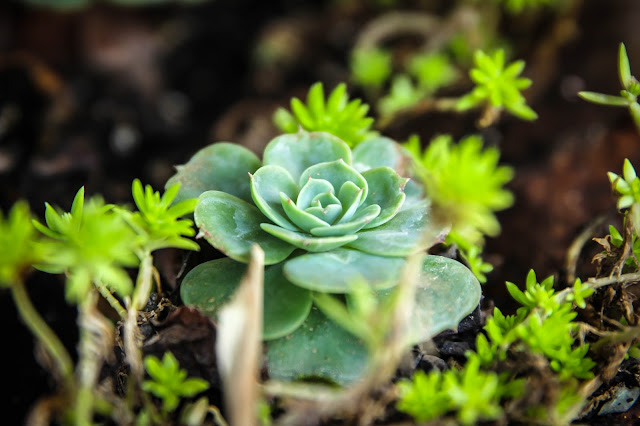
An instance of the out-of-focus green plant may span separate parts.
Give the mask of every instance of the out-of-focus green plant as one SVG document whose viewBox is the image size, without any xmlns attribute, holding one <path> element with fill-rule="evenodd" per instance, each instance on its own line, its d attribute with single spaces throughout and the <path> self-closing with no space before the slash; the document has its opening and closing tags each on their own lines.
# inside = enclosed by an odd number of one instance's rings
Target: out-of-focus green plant
<svg viewBox="0 0 640 426">
<path fill-rule="evenodd" d="M 420 88 L 425 90 L 427 94 L 431 94 L 442 87 L 448 86 L 456 80 L 458 76 L 458 72 L 456 68 L 445 53 L 434 52 L 434 53 L 419 54 L 412 57 L 408 64 L 408 70 L 416 79 Z"/>
<path fill-rule="evenodd" d="M 527 88 L 532 84 L 530 79 L 518 77 L 523 70 L 525 65 L 523 60 L 516 61 L 505 67 L 505 55 L 503 49 L 498 49 L 491 56 L 480 49 L 474 53 L 474 66 L 469 73 L 472 80 L 476 83 L 476 87 L 468 94 L 460 98 L 457 103 L 457 110 L 463 111 L 485 103 L 496 109 L 504 108 L 513 115 L 525 120 L 536 120 L 537 114 L 526 104 L 526 100 L 520 91 Z"/>
<path fill-rule="evenodd" d="M 378 110 L 383 117 L 389 117 L 398 112 L 412 107 L 424 98 L 426 91 L 416 86 L 409 76 L 405 74 L 397 74 L 392 80 L 390 89 L 388 94 L 379 99 L 378 104 Z"/>
<path fill-rule="evenodd" d="M 143 390 L 150 393 L 163 400 L 162 413 L 165 418 L 178 407 L 181 398 L 188 397 L 192 397 L 208 389 L 210 383 L 200 378 L 187 378 L 187 371 L 181 368 L 175 356 L 170 352 L 166 352 L 161 360 L 152 355 L 146 356 L 144 360 L 145 368 L 151 379 L 143 381 L 142 388 Z"/>
<path fill-rule="evenodd" d="M 376 89 L 380 89 L 388 79 L 392 72 L 392 57 L 391 53 L 383 49 L 374 48 L 372 49 L 357 49 L 353 51 L 351 58 L 350 66 L 352 77 L 354 82 L 364 87 L 370 87 Z"/>
<path fill-rule="evenodd" d="M 519 13 L 543 6 L 558 4 L 564 0 L 495 0 L 500 3 L 503 4 L 506 10 L 511 13 Z"/>
<path fill-rule="evenodd" d="M 627 107 L 639 131 L 640 131 L 640 105 L 637 100 L 640 95 L 640 84 L 636 78 L 631 74 L 629 61 L 624 43 L 620 43 L 619 50 L 618 65 L 619 77 L 622 88 L 620 92 L 620 96 L 616 96 L 587 91 L 582 91 L 577 94 L 583 99 L 593 103 L 610 106 Z"/>
<path fill-rule="evenodd" d="M 274 115 L 274 121 L 277 127 L 287 133 L 297 133 L 301 128 L 308 131 L 321 131 L 331 133 L 346 142 L 351 148 L 367 139 L 376 136 L 376 132 L 370 130 L 374 119 L 366 116 L 370 107 L 359 99 L 350 100 L 346 91 L 346 86 L 343 82 L 333 90 L 325 102 L 323 84 L 319 82 L 312 85 L 308 93 L 306 105 L 296 97 L 291 99 L 291 113 L 283 108 L 278 108 Z"/>
<path fill-rule="evenodd" d="M 405 145 L 416 161 L 416 173 L 424 183 L 428 195 L 436 205 L 445 210 L 452 223 L 452 231 L 469 245 L 481 245 L 484 235 L 495 236 L 500 232 L 500 225 L 493 212 L 510 207 L 513 202 L 513 194 L 503 186 L 513 178 L 513 171 L 511 167 L 498 165 L 500 153 L 496 147 L 483 148 L 482 139 L 478 136 L 469 136 L 462 139 L 459 143 L 455 144 L 450 135 L 440 135 L 433 139 L 423 151 L 418 137 L 413 137 Z"/>
<path fill-rule="evenodd" d="M 66 298 L 71 303 L 79 303 L 86 299 L 87 292 L 92 288 L 93 283 L 115 290 L 120 296 L 130 295 L 134 287 L 131 279 L 124 268 L 137 266 L 139 261 L 135 253 L 140 244 L 135 232 L 129 227 L 120 214 L 115 210 L 113 205 L 105 204 L 101 197 L 94 196 L 85 203 L 84 188 L 80 188 L 75 197 L 70 212 L 59 212 L 47 203 L 45 212 L 46 226 L 37 221 L 32 222 L 40 232 L 52 239 L 50 243 L 51 251 L 38 268 L 50 273 L 67 273 Z"/>
</svg>

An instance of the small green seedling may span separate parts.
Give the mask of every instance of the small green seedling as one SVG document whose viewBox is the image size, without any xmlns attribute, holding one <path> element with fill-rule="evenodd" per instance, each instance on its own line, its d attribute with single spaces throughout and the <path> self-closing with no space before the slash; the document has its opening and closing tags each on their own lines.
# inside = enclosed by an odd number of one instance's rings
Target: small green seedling
<svg viewBox="0 0 640 426">
<path fill-rule="evenodd" d="M 505 67 L 505 50 L 499 49 L 490 55 L 481 50 L 477 50 L 474 55 L 474 67 L 470 70 L 469 75 L 476 85 L 472 92 L 460 98 L 456 106 L 458 111 L 464 111 L 485 103 L 496 109 L 505 109 L 512 114 L 524 120 L 535 120 L 537 115 L 526 103 L 526 98 L 519 92 L 531 86 L 531 79 L 518 77 L 523 70 L 525 65 L 523 60 L 516 61 Z"/>
<path fill-rule="evenodd" d="M 620 43 L 619 49 L 618 68 L 620 81 L 622 88 L 620 92 L 620 96 L 616 96 L 587 91 L 582 91 L 577 94 L 583 99 L 596 104 L 621 107 L 627 107 L 639 131 L 640 131 L 640 105 L 637 100 L 640 93 L 640 84 L 636 78 L 631 74 L 629 61 L 624 43 Z"/>
<path fill-rule="evenodd" d="M 411 380 L 402 379 L 398 384 L 399 400 L 396 406 L 398 410 L 410 414 L 418 423 L 436 419 L 450 411 L 455 411 L 459 422 L 464 425 L 471 425 L 481 421 L 498 420 L 504 412 L 500 401 L 506 398 L 520 395 L 524 389 L 522 380 L 514 380 L 509 383 L 494 372 L 485 372 L 480 369 L 481 363 L 479 357 L 472 355 L 462 370 L 451 369 L 444 372 L 434 370 L 426 374 L 422 371 L 417 371 Z"/>
<path fill-rule="evenodd" d="M 150 377 L 150 380 L 145 380 L 142 385 L 143 390 L 150 393 L 163 400 L 162 411 L 164 418 L 178 407 L 181 398 L 193 397 L 199 393 L 206 391 L 209 387 L 209 383 L 205 380 L 200 378 L 187 378 L 187 371 L 180 368 L 178 361 L 171 352 L 166 352 L 161 360 L 151 355 L 144 357 L 144 365 L 146 370 Z"/>
<path fill-rule="evenodd" d="M 443 53 L 435 52 L 415 55 L 411 58 L 408 64 L 408 71 L 416 78 L 419 87 L 425 91 L 427 95 L 431 94 L 443 87 L 450 85 L 457 79 L 459 74 L 457 69 L 451 62 L 448 56 Z"/>
<path fill-rule="evenodd" d="M 476 345 L 484 349 L 483 353 L 478 352 L 486 364 L 496 359 L 505 360 L 508 348 L 518 351 L 526 350 L 546 356 L 549 361 L 550 368 L 557 372 L 563 379 L 576 378 L 587 379 L 593 377 L 591 370 L 596 364 L 587 355 L 589 348 L 587 344 L 574 347 L 577 330 L 577 324 L 573 322 L 577 314 L 572 308 L 574 303 L 580 307 L 585 307 L 585 299 L 593 294 L 593 288 L 583 284 L 578 278 L 573 286 L 561 292 L 556 292 L 553 288 L 553 277 L 548 277 L 539 284 L 533 270 L 527 275 L 525 291 L 521 291 L 515 284 L 507 282 L 507 288 L 512 297 L 522 305 L 515 316 L 504 316 L 496 307 L 493 317 L 488 320 L 485 329 L 491 342 L 490 348 L 485 341 Z M 485 336 L 478 336 L 479 341 Z"/>
<path fill-rule="evenodd" d="M 377 48 L 371 49 L 357 49 L 353 51 L 351 58 L 350 67 L 353 81 L 358 84 L 367 88 L 380 89 L 386 83 L 392 72 L 392 54 L 386 50 Z"/>
<path fill-rule="evenodd" d="M 197 199 L 188 199 L 174 204 L 174 201 L 179 191 L 179 185 L 175 185 L 167 189 L 162 196 L 149 185 L 143 187 L 139 179 L 134 179 L 132 186 L 132 193 L 138 211 L 132 212 L 123 209 L 119 211 L 124 215 L 128 222 L 144 240 L 144 248 L 150 252 L 158 249 L 170 247 L 199 251 L 199 245 L 187 237 L 193 237 L 195 233 L 192 220 L 181 217 L 192 213 L 197 203 Z"/>
<path fill-rule="evenodd" d="M 67 273 L 66 298 L 71 303 L 82 303 L 93 284 L 115 290 L 122 297 L 132 294 L 133 286 L 131 279 L 124 268 L 138 266 L 139 260 L 135 254 L 139 246 L 135 233 L 113 206 L 105 203 L 100 197 L 94 196 L 85 203 L 84 188 L 80 188 L 75 197 L 70 212 L 59 212 L 47 203 L 45 212 L 46 226 L 34 220 L 33 225 L 43 234 L 52 239 L 50 243 L 51 251 L 38 268 L 50 273 Z"/>
<path fill-rule="evenodd" d="M 346 86 L 343 82 L 334 89 L 325 101 L 323 84 L 319 82 L 312 85 L 308 93 L 306 105 L 296 97 L 292 98 L 291 103 L 292 113 L 283 108 L 279 108 L 274 115 L 274 121 L 277 127 L 288 133 L 297 133 L 301 128 L 308 131 L 322 131 L 330 133 L 340 138 L 352 148 L 363 141 L 376 135 L 370 128 L 373 123 L 373 118 L 366 117 L 370 107 L 359 99 L 350 100 L 346 91 Z"/>
<path fill-rule="evenodd" d="M 494 212 L 510 207 L 513 203 L 513 194 L 503 186 L 512 179 L 514 171 L 511 167 L 498 165 L 500 153 L 496 147 L 483 148 L 482 139 L 478 136 L 467 136 L 455 145 L 450 135 L 440 135 L 433 139 L 423 151 L 418 137 L 412 137 L 405 145 L 413 157 L 417 175 L 424 184 L 435 204 L 446 211 L 452 222 L 452 232 L 456 235 L 458 246 L 468 247 L 482 244 L 483 235 L 496 236 L 500 231 L 500 226 Z"/>
<path fill-rule="evenodd" d="M 416 86 L 410 77 L 406 74 L 397 74 L 392 80 L 390 89 L 388 94 L 380 99 L 377 104 L 380 114 L 384 117 L 389 117 L 398 112 L 413 107 L 423 99 L 426 95 L 426 91 Z"/>
</svg>

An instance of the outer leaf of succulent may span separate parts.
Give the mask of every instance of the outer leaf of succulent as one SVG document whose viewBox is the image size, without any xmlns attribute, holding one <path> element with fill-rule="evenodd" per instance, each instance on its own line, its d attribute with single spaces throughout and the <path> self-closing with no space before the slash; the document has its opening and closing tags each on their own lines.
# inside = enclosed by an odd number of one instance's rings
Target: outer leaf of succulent
<svg viewBox="0 0 640 426">
<path fill-rule="evenodd" d="M 385 83 L 391 74 L 392 70 L 392 55 L 388 51 L 381 49 L 374 48 L 372 49 L 357 49 L 353 51 L 350 66 L 352 75 L 355 82 L 365 87 L 379 88 Z"/>
<path fill-rule="evenodd" d="M 308 92 L 306 105 L 296 97 L 292 98 L 291 103 L 292 113 L 283 108 L 279 108 L 274 115 L 274 122 L 278 128 L 287 133 L 297 133 L 300 128 L 309 131 L 321 131 L 330 133 L 345 141 L 351 148 L 369 138 L 373 137 L 378 134 L 370 129 L 373 123 L 373 119 L 366 116 L 370 106 L 362 103 L 360 99 L 349 100 L 344 83 L 338 85 L 331 93 L 325 102 L 324 92 L 322 83 L 318 82 L 313 85 Z"/>
<path fill-rule="evenodd" d="M 640 131 L 640 105 L 637 100 L 640 95 L 640 82 L 631 74 L 629 61 L 625 46 L 622 42 L 619 47 L 619 58 L 618 63 L 619 77 L 622 88 L 620 96 L 616 96 L 587 91 L 582 91 L 577 94 L 582 98 L 590 102 L 603 105 L 613 106 L 628 107 L 631 115 L 639 131 Z"/>
<path fill-rule="evenodd" d="M 78 191 L 69 213 L 59 213 L 50 205 L 46 204 L 45 216 L 47 227 L 34 220 L 33 225 L 45 235 L 53 239 L 49 244 L 51 250 L 39 268 L 48 272 L 57 273 L 67 272 L 69 276 L 66 288 L 66 297 L 69 302 L 76 303 L 82 301 L 93 283 L 106 286 L 124 296 L 130 294 L 133 287 L 129 274 L 122 268 L 137 266 L 138 259 L 135 253 L 139 246 L 139 241 L 133 231 L 111 205 L 105 205 L 100 197 L 94 196 L 85 204 L 83 187 Z"/>
<path fill-rule="evenodd" d="M 513 199 L 512 193 L 502 187 L 513 178 L 513 169 L 506 166 L 498 166 L 499 152 L 497 148 L 491 147 L 483 149 L 481 137 L 470 136 L 463 139 L 457 144 L 453 144 L 450 136 L 442 135 L 433 139 L 426 149 L 422 151 L 419 138 L 413 136 L 405 146 L 415 159 L 416 173 L 424 183 L 428 195 L 435 204 L 446 211 L 452 222 L 452 231 L 461 239 L 468 242 L 469 246 L 481 244 L 483 235 L 494 236 L 500 232 L 500 226 L 493 212 L 504 209 L 512 205 Z"/>
<path fill-rule="evenodd" d="M 505 55 L 503 50 L 498 49 L 491 56 L 481 50 L 477 50 L 474 55 L 475 66 L 470 70 L 470 77 L 477 84 L 472 92 L 460 98 L 457 104 L 457 109 L 461 111 L 469 109 L 478 105 L 483 102 L 488 102 L 493 108 L 504 108 L 512 114 L 524 120 L 535 120 L 538 116 L 531 108 L 526 105 L 526 100 L 519 91 L 527 88 L 532 84 L 530 79 L 517 77 L 524 70 L 525 62 L 521 60 L 513 62 L 505 68 Z"/>
</svg>

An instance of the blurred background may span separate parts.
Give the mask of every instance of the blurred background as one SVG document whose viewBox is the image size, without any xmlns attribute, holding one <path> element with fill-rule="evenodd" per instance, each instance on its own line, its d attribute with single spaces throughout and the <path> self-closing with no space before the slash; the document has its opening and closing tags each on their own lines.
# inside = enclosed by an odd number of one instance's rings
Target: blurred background
<svg viewBox="0 0 640 426">
<path fill-rule="evenodd" d="M 439 133 L 450 133 L 456 138 L 479 132 L 488 145 L 500 147 L 502 163 L 515 167 L 516 177 L 508 186 L 516 196 L 515 206 L 498 214 L 503 228 L 499 237 L 488 240 L 483 255 L 495 268 L 484 287 L 486 297 L 502 307 L 509 304 L 503 281 L 523 282 L 530 267 L 542 278 L 554 274 L 562 280 L 567 249 L 579 233 L 602 214 L 615 224 L 616 210 L 606 171 L 620 172 L 625 157 L 637 165 L 640 160 L 640 139 L 626 110 L 602 107 L 581 101 L 576 94 L 580 89 L 615 94 L 620 90 L 617 74 L 618 43 L 625 41 L 633 73 L 640 74 L 639 2 L 633 0 L 591 1 L 567 0 L 546 1 L 348 0 L 302 1 L 213 0 L 189 1 L 135 0 L 100 1 L 84 0 L 13 0 L 0 3 L 0 205 L 5 213 L 17 199 L 27 199 L 34 213 L 42 218 L 45 201 L 68 210 L 76 191 L 84 185 L 88 194 L 102 194 L 108 202 L 130 203 L 130 184 L 135 177 L 160 190 L 169 176 L 199 148 L 216 141 L 237 141 L 258 153 L 278 131 L 271 121 L 276 107 L 288 106 L 291 96 L 304 97 L 311 83 L 322 81 L 327 89 L 346 81 L 351 95 L 371 104 L 371 114 L 382 119 L 384 134 L 402 142 L 415 133 L 425 142 Z M 488 128 L 478 128 L 479 113 L 457 114 L 430 110 L 394 85 L 393 77 L 373 88 L 354 74 L 353 59 L 357 47 L 373 43 L 391 52 L 391 72 L 398 75 L 414 52 L 438 48 L 451 60 L 453 80 L 447 87 L 433 89 L 433 96 L 457 96 L 469 90 L 469 52 L 473 46 L 485 49 L 504 48 L 510 60 L 523 59 L 528 63 L 523 74 L 534 82 L 525 95 L 540 119 L 529 123 L 507 115 Z M 0 318 L 6 334 L 1 349 L 4 368 L 10 369 L 10 380 L 4 380 L 10 396 L 1 403 L 10 415 L 5 424 L 21 424 L 30 405 L 49 392 L 52 382 L 36 360 L 31 336 L 18 320 L 8 292 L 0 293 Z M 27 283 L 37 308 L 70 348 L 76 343 L 75 310 L 64 302 L 61 278 L 34 272 Z M 579 276 L 588 277 L 596 272 L 589 260 L 599 247 L 588 243 L 579 264 Z M 407 31 L 409 16 L 417 17 L 419 29 Z M 517 4 L 542 3 L 540 7 L 516 11 Z"/>
</svg>

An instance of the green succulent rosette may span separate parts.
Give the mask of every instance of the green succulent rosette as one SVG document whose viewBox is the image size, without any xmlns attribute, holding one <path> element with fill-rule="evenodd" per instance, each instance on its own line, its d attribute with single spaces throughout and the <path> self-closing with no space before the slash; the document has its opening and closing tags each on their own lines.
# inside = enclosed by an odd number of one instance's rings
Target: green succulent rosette
<svg viewBox="0 0 640 426">
<path fill-rule="evenodd" d="M 246 269 L 252 244 L 259 244 L 265 254 L 263 337 L 274 348 L 281 348 L 286 340 L 302 339 L 299 345 L 311 359 L 302 363 L 301 371 L 279 374 L 287 378 L 297 375 L 319 375 L 339 383 L 349 381 L 356 371 L 346 371 L 363 350 L 362 343 L 325 317 L 312 303 L 312 292 L 347 294 L 354 282 L 366 283 L 383 298 L 396 285 L 409 255 L 425 250 L 445 235 L 447 229 L 431 220 L 428 200 L 422 196 L 422 188 L 397 172 L 409 161 L 402 148 L 392 140 L 380 137 L 363 142 L 352 151 L 345 142 L 330 134 L 302 132 L 275 137 L 267 146 L 262 160 L 243 147 L 229 143 L 216 143 L 201 150 L 167 182 L 167 187 L 180 182 L 181 189 L 176 201 L 196 196 L 200 198 L 194 212 L 194 219 L 204 239 L 228 257 L 199 264 L 186 275 L 181 286 L 181 297 L 186 304 L 194 305 L 214 318 L 236 289 Z M 308 341 L 323 338 L 351 347 L 350 351 L 327 354 L 311 347 L 317 344 Z M 480 296 L 471 277 L 464 285 L 473 287 L 473 296 L 464 314 L 443 327 L 452 327 L 476 306 Z M 273 355 L 269 367 L 272 373 L 284 370 L 289 358 Z M 415 338 L 416 342 L 433 336 L 433 327 Z M 322 337 L 309 331 L 322 323 Z"/>
</svg>

